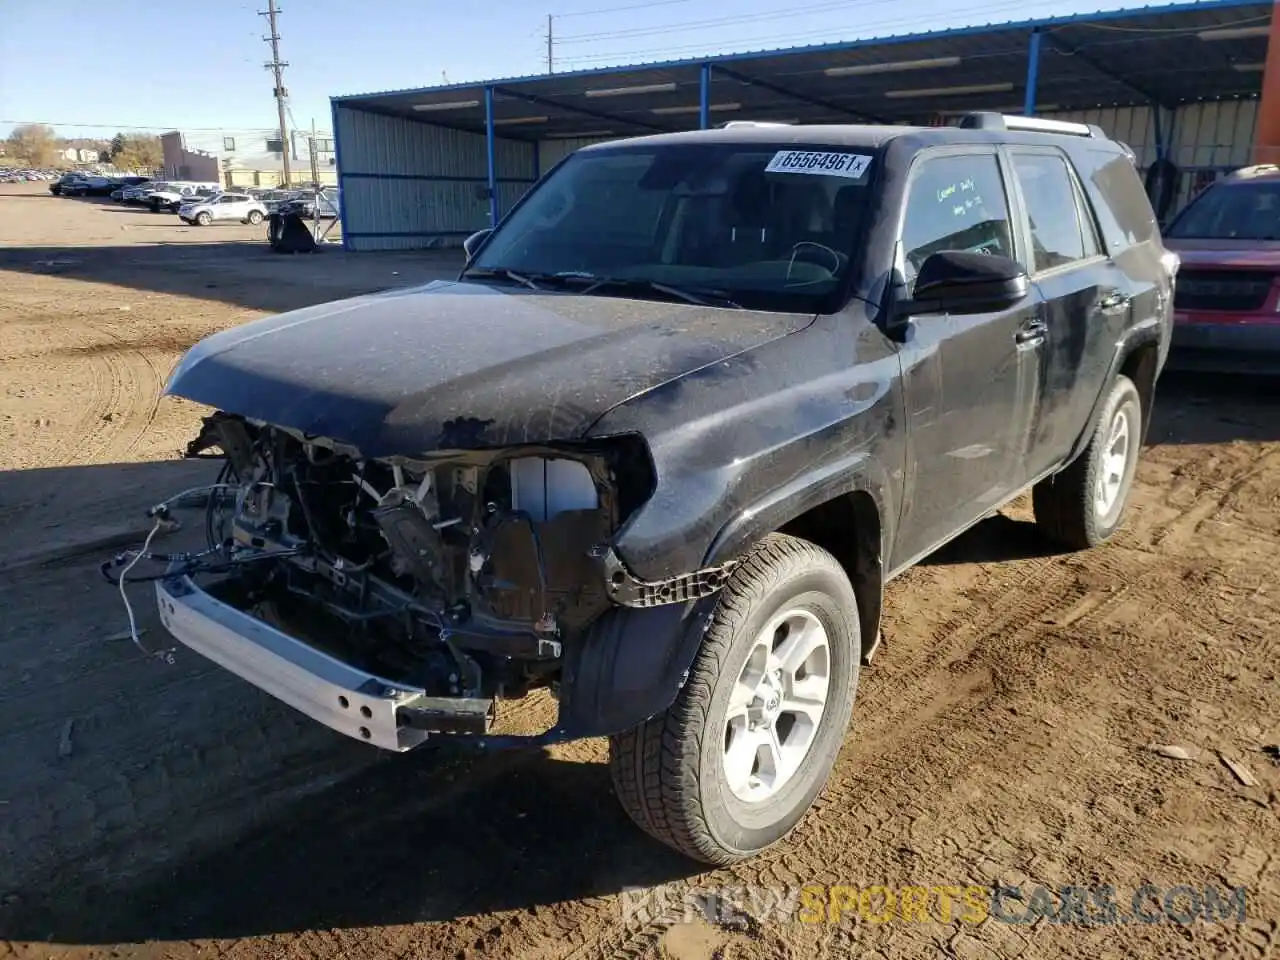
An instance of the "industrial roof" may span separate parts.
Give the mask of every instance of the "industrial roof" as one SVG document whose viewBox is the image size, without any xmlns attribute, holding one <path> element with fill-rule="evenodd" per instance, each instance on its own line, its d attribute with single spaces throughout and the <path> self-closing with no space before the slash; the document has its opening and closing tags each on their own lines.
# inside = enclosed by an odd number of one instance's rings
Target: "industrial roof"
<svg viewBox="0 0 1280 960">
<path fill-rule="evenodd" d="M 478 132 L 485 132 L 485 89 L 492 89 L 495 130 L 500 137 L 525 140 L 643 134 L 689 129 L 698 126 L 702 64 L 710 64 L 709 115 L 713 125 L 735 118 L 806 123 L 855 122 L 926 122 L 948 111 L 988 110 L 1022 112 L 1033 34 L 1040 34 L 1036 101 L 1039 112 L 1153 103 L 1168 107 L 1194 101 L 1256 97 L 1260 91 L 1273 4 L 1256 0 L 1205 0 L 1182 3 L 826 44 L 332 98 L 340 106 Z"/>
</svg>

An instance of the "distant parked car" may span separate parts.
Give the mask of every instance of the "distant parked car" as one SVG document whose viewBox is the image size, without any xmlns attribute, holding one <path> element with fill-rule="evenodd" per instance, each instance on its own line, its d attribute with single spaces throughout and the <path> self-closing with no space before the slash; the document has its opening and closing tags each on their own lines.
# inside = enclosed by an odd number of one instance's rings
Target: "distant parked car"
<svg viewBox="0 0 1280 960">
<path fill-rule="evenodd" d="M 1174 325 L 1170 363 L 1177 368 L 1216 371 L 1275 373 L 1280 370 L 1280 165 L 1264 164 L 1242 168 L 1202 190 L 1172 221 L 1164 231 L 1166 245 L 1180 256 L 1182 263 L 1174 293 Z"/>
<path fill-rule="evenodd" d="M 256 225 L 261 223 L 267 217 L 267 207 L 247 194 L 235 193 L 223 193 L 214 196 L 186 201 L 178 208 L 178 217 L 187 223 L 207 226 L 216 221 L 235 221 Z"/>
<path fill-rule="evenodd" d="M 153 211 L 158 212 L 163 210 L 176 211 L 184 201 L 199 197 L 206 197 L 221 192 L 219 185 L 215 183 L 170 182 L 165 190 L 156 190 L 149 193 L 146 201 Z"/>
<path fill-rule="evenodd" d="M 50 185 L 50 191 L 54 196 L 67 195 L 71 195 L 80 188 L 78 187 L 85 179 L 84 175 L 78 172 L 65 174 L 56 181 Z"/>
<path fill-rule="evenodd" d="M 296 199 L 280 204 L 277 212 L 281 214 L 295 214 L 305 219 L 314 219 L 317 215 L 317 205 L 319 209 L 318 213 L 319 219 L 334 219 L 340 217 L 341 203 L 341 190 L 336 187 L 327 187 L 318 192 L 312 191 L 304 193 Z"/>
</svg>

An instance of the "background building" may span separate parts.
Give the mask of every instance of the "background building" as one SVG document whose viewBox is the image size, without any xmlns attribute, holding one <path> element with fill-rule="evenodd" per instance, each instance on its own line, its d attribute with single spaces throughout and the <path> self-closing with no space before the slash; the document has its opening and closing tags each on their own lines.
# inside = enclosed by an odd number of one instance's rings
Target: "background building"
<svg viewBox="0 0 1280 960">
<path fill-rule="evenodd" d="M 1144 173 L 1159 159 L 1164 183 L 1156 207 L 1163 216 L 1206 182 L 1253 159 L 1280 159 L 1280 44 L 1270 45 L 1273 4 L 1256 0 L 1204 0 L 1200 2 L 984 26 L 861 41 L 332 98 L 340 170 L 344 243 L 352 250 L 401 249 L 459 244 L 469 233 L 494 223 L 542 173 L 579 146 L 619 137 L 710 127 L 735 119 L 820 123 L 945 123 L 964 112 L 983 109 L 1094 122 L 1133 148 Z"/>
<path fill-rule="evenodd" d="M 275 186 L 283 180 L 283 144 L 278 130 L 254 128 L 230 128 L 214 130 L 190 131 L 172 131 L 161 135 L 164 176 L 174 179 L 201 181 L 217 181 L 227 186 Z M 288 143 L 292 182 L 312 181 L 310 149 L 311 130 L 291 130 Z M 316 131 L 318 179 L 323 183 L 337 183 L 337 163 L 332 134 L 327 131 Z"/>
</svg>

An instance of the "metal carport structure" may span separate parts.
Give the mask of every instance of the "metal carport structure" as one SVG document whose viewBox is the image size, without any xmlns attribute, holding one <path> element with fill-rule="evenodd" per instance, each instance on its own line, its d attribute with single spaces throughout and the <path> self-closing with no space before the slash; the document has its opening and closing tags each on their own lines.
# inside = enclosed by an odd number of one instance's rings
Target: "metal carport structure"
<svg viewBox="0 0 1280 960">
<path fill-rule="evenodd" d="M 1261 90 L 1273 4 L 1254 0 L 1201 1 L 783 49 L 332 98 L 345 244 L 355 250 L 455 245 L 471 232 L 495 221 L 551 163 L 585 143 L 619 137 L 709 127 L 734 118 L 808 123 L 859 122 L 940 123 L 950 114 L 977 109 L 1057 115 L 1110 109 L 1111 134 L 1130 140 L 1143 163 L 1168 154 L 1189 104 L 1254 101 Z M 1235 112 L 1224 134 L 1230 144 L 1252 137 L 1253 110 Z"/>
</svg>

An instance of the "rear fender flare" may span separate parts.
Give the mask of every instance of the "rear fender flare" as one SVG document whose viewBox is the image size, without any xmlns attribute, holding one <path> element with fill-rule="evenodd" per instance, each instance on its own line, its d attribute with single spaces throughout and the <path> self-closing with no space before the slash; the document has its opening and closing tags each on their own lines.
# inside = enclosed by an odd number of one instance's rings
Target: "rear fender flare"
<svg viewBox="0 0 1280 960">
<path fill-rule="evenodd" d="M 1088 446 L 1097 426 L 1104 404 L 1113 384 L 1130 356 L 1136 351 L 1144 347 L 1153 346 L 1163 350 L 1160 321 L 1155 317 L 1132 327 L 1118 344 L 1112 358 L 1101 390 L 1095 398 L 1083 431 L 1075 442 L 1064 464 L 1069 464 L 1078 458 Z M 1138 440 L 1145 441 L 1146 430 L 1150 423 L 1151 411 L 1148 406 L 1143 411 L 1142 435 Z"/>
</svg>

